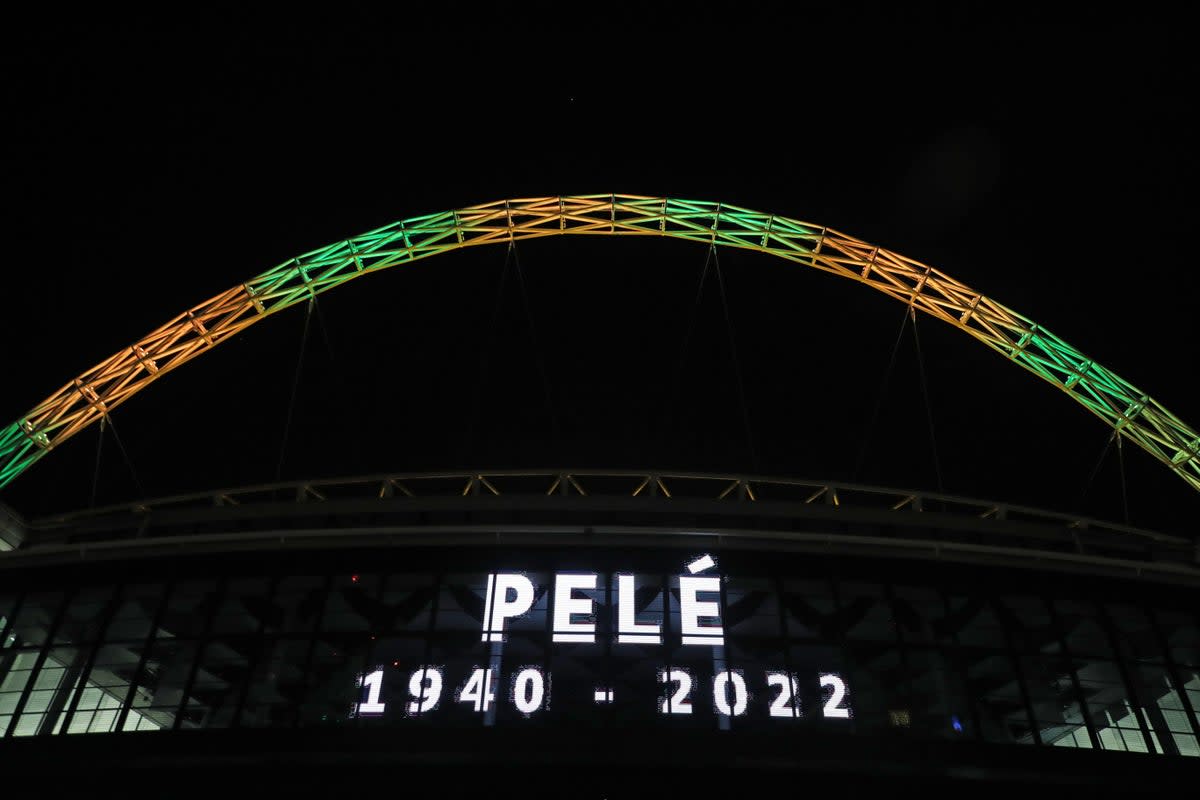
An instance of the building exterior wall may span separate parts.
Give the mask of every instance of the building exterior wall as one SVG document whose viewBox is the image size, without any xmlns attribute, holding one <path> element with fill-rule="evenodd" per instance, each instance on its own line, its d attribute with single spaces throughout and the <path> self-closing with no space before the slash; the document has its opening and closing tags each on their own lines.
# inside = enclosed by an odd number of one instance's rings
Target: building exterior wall
<svg viewBox="0 0 1200 800">
<path fill-rule="evenodd" d="M 9 739 L 139 731 L 157 737 L 188 730 L 282 731 L 325 730 L 522 730 L 711 732 L 718 742 L 743 734 L 828 738 L 850 749 L 881 740 L 968 742 L 999 748 L 1060 748 L 1127 751 L 1174 759 L 1200 756 L 1200 628 L 1195 589 L 1151 582 L 944 563 L 720 548 L 624 548 L 575 542 L 557 547 L 456 546 L 448 533 L 447 546 L 340 549 L 292 553 L 236 552 L 38 567 L 6 572 L 0 587 L 0 735 Z M 634 624 L 658 631 L 660 642 L 621 642 L 621 591 L 631 579 Z M 534 593 L 526 611 L 516 595 L 487 588 L 505 574 L 528 582 Z M 697 575 L 719 579 L 719 591 L 688 594 L 689 566 L 706 554 Z M 484 619 L 497 602 L 519 611 L 490 630 Z M 580 576 L 596 588 L 555 591 L 561 576 Z M 708 641 L 685 643 L 689 620 L 701 626 Z M 586 612 L 555 616 L 564 601 Z"/>
</svg>

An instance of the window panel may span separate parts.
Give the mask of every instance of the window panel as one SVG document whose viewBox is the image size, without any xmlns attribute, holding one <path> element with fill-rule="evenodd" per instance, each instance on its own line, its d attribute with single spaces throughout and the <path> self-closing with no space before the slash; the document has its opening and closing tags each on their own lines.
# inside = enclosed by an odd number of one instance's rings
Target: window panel
<svg viewBox="0 0 1200 800">
<path fill-rule="evenodd" d="M 1054 606 L 1067 648 L 1074 656 L 1093 656 L 1110 658 L 1114 655 L 1110 639 L 1103 627 L 1099 618 L 1100 610 L 1094 603 L 1069 600 L 1055 599 Z"/>
<path fill-rule="evenodd" d="M 215 728 L 229 727 L 233 722 L 242 691 L 247 680 L 252 656 L 256 654 L 257 644 L 255 640 L 242 637 L 224 637 L 204 645 L 191 690 L 184 707 L 184 727 Z"/>
<path fill-rule="evenodd" d="M 1170 656 L 1177 663 L 1200 668 L 1200 627 L 1194 614 L 1175 611 L 1157 611 L 1155 615 L 1164 635 L 1167 640 Z"/>
<path fill-rule="evenodd" d="M 948 596 L 950 610 L 945 623 L 947 628 L 956 638 L 960 645 L 1001 649 L 1007 649 L 1007 641 L 992 604 L 988 599 L 980 595 L 955 595 Z"/>
<path fill-rule="evenodd" d="M 225 595 L 222 599 L 212 625 L 212 633 L 220 635 L 227 635 L 256 633 L 274 615 L 279 613 L 269 602 L 269 583 L 266 577 L 242 578 L 229 581 Z"/>
<path fill-rule="evenodd" d="M 1115 662 L 1106 660 L 1077 660 L 1075 664 L 1081 690 L 1085 698 L 1088 712 L 1104 749 L 1127 750 L 1138 752 L 1149 752 L 1149 745 L 1141 731 L 1140 724 L 1135 712 L 1136 700 L 1130 696 Z"/>
<path fill-rule="evenodd" d="M 167 638 L 154 640 L 148 652 L 144 664 L 138 675 L 130 713 L 122 730 L 171 729 L 183 699 L 184 687 L 194 664 L 197 646 L 194 642 Z"/>
<path fill-rule="evenodd" d="M 1157 633 L 1154 629 L 1149 613 L 1143 609 L 1126 603 L 1106 603 L 1105 607 L 1116 634 L 1116 643 L 1125 659 L 1144 661 L 1162 662 L 1165 656 Z"/>
<path fill-rule="evenodd" d="M 439 594 L 436 626 L 439 631 L 482 631 L 487 581 L 486 575 L 474 574 L 447 574 L 443 580 Z"/>
<path fill-rule="evenodd" d="M 55 644 L 93 642 L 99 637 L 100 628 L 104 621 L 104 612 L 108 607 L 114 593 L 114 587 L 110 586 L 86 587 L 77 592 L 68 603 L 54 638 Z"/>
<path fill-rule="evenodd" d="M 7 638 L 6 632 L 7 624 L 12 618 L 12 614 L 17 601 L 17 595 L 13 592 L 0 591 L 0 649 L 7 646 L 3 640 Z"/>
<path fill-rule="evenodd" d="M 300 700 L 303 690 L 303 672 L 311 645 L 310 639 L 278 639 L 265 642 L 249 686 L 245 704 L 241 714 L 241 724 L 250 727 L 289 727 L 295 724 Z"/>
<path fill-rule="evenodd" d="M 37 734 L 44 720 L 46 715 L 42 713 L 36 713 L 29 712 L 21 714 L 17 721 L 16 726 L 11 735 L 15 737 L 24 737 L 33 736 Z"/>
<path fill-rule="evenodd" d="M 968 697 L 974 708 L 982 739 L 993 742 L 1032 744 L 1034 739 L 1014 663 L 1009 655 L 985 650 L 964 649 L 957 652 L 956 659 L 966 671 Z"/>
<path fill-rule="evenodd" d="M 363 634 L 323 634 L 318 637 L 313 650 L 311 665 L 300 710 L 300 724 L 307 726 L 351 726 L 357 722 L 357 706 L 362 695 L 359 680 L 368 666 L 367 658 L 370 652 L 371 640 Z"/>
<path fill-rule="evenodd" d="M 33 677 L 33 669 L 41 651 L 37 649 L 8 650 L 0 659 L 0 715 L 13 715 L 23 691 Z M 0 729 L 1 736 L 4 729 Z"/>
<path fill-rule="evenodd" d="M 67 730 L 68 734 L 91 732 L 109 732 L 115 729 L 122 701 L 115 693 L 105 688 L 89 684 L 82 690 L 78 704 Z"/>
<path fill-rule="evenodd" d="M 793 637 L 822 639 L 828 641 L 838 640 L 840 633 L 832 587 L 828 580 L 809 580 L 787 579 L 783 581 L 783 605 L 788 634 Z"/>
<path fill-rule="evenodd" d="M 377 629 L 382 632 L 395 631 L 425 631 L 429 628 L 434 595 L 434 587 L 433 576 L 428 574 L 393 574 L 386 578 L 380 597 L 380 612 Z"/>
<path fill-rule="evenodd" d="M 71 719 L 67 730 L 69 734 L 88 732 L 109 732 L 116 729 L 121 708 L 128 694 L 129 688 L 137 669 L 143 647 L 142 643 L 127 643 L 123 644 L 104 644 L 97 652 L 92 670 L 87 677 L 75 714 Z"/>
<path fill-rule="evenodd" d="M 310 633 L 315 627 L 325 601 L 325 578 L 321 576 L 288 576 L 280 579 L 272 599 L 272 612 L 265 621 L 265 631 L 269 633 Z"/>
<path fill-rule="evenodd" d="M 10 630 L 11 641 L 6 641 L 5 647 L 39 646 L 45 643 L 52 623 L 64 599 L 64 591 L 42 591 L 28 593 L 14 615 Z"/>
<path fill-rule="evenodd" d="M 723 583 L 725 606 L 723 624 L 727 635 L 779 637 L 780 625 L 778 601 L 773 582 L 765 578 L 731 576 Z"/>
<path fill-rule="evenodd" d="M 1025 681 L 1035 721 L 1043 744 L 1063 746 L 1068 745 L 1090 747 L 1091 743 L 1087 735 L 1082 706 L 1071 675 L 1071 662 L 1064 656 L 1045 657 L 1035 656 L 1023 656 L 1021 662 Z"/>
<path fill-rule="evenodd" d="M 1170 753 L 1197 756 L 1195 735 L 1177 687 L 1173 685 L 1169 673 L 1164 667 L 1148 664 L 1139 664 L 1131 667 L 1134 682 L 1142 713 L 1160 749 Z"/>
<path fill-rule="evenodd" d="M 168 598 L 166 607 L 163 612 L 159 630 L 156 635 L 160 638 L 194 638 L 200 635 L 217 609 L 219 600 L 219 582 L 215 579 L 184 580 L 175 584 Z"/>
<path fill-rule="evenodd" d="M 839 611 L 847 639 L 887 642 L 895 641 L 896 636 L 896 626 L 891 607 L 884 594 L 883 585 L 872 583 L 846 582 L 840 586 L 839 596 L 840 600 Z"/>
<path fill-rule="evenodd" d="M 330 632 L 360 632 L 376 629 L 384 623 L 385 611 L 379 597 L 382 579 L 378 574 L 363 574 L 352 573 L 334 575 L 324 609 L 320 630 Z"/>
<path fill-rule="evenodd" d="M 88 650 L 72 647 L 57 647 L 50 651 L 37 674 L 22 716 L 37 714 L 41 721 L 33 733 L 42 732 L 52 727 L 56 733 L 61 724 L 61 714 L 66 709 L 80 676 L 80 672 Z"/>
<path fill-rule="evenodd" d="M 845 678 L 853 693 L 855 729 L 859 731 L 875 731 L 910 728 L 912 723 L 912 702 L 908 678 L 898 649 L 893 646 L 856 646 L 847 652 L 850 669 Z"/>
<path fill-rule="evenodd" d="M 1197 724 L 1200 725 L 1200 669 L 1192 668 L 1180 668 L 1180 678 L 1183 682 L 1184 693 L 1191 706 L 1192 713 L 1196 715 Z"/>
<path fill-rule="evenodd" d="M 104 639 L 108 642 L 129 642 L 147 639 L 156 614 L 163 599 L 165 588 L 163 584 L 135 584 L 126 587 L 122 593 L 116 610 L 105 632 Z"/>
<path fill-rule="evenodd" d="M 893 607 L 894 615 L 906 642 L 920 644 L 939 642 L 947 643 L 952 641 L 952 632 L 948 617 L 946 604 L 939 592 L 932 588 L 909 586 L 895 586 L 893 590 Z"/>
<path fill-rule="evenodd" d="M 907 652 L 912 712 L 911 719 L 912 727 L 923 734 L 952 739 L 974 738 L 974 730 L 966 688 L 962 676 L 942 651 L 915 647 Z"/>
<path fill-rule="evenodd" d="M 997 613 L 1011 636 L 1014 648 L 1021 653 L 1059 653 L 1062 649 L 1058 634 L 1053 625 L 1049 609 L 1045 601 L 1039 597 L 1023 595 L 1008 595 L 1000 598 L 997 604 Z"/>
</svg>

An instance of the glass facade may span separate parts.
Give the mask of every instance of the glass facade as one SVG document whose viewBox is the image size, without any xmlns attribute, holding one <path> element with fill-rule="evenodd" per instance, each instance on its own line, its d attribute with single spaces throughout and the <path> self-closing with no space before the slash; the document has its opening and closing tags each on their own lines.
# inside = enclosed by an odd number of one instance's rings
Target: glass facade
<svg viewBox="0 0 1200 800">
<path fill-rule="evenodd" d="M 701 553 L 656 549 L 462 547 L 192 557 L 0 572 L 0 737 L 20 737 L 182 729 L 431 726 L 655 726 L 779 732 L 802 728 L 837 733 L 1200 756 L 1200 625 L 1193 590 L 1019 570 L 716 549 Z"/>
</svg>

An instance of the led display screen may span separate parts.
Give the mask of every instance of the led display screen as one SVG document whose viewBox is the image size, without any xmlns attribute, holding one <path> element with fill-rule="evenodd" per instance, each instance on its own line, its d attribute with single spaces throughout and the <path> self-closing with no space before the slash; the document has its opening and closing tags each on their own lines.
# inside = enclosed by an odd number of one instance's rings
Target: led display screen
<svg viewBox="0 0 1200 800">
<path fill-rule="evenodd" d="M 486 729 L 606 728 L 613 731 L 667 729 L 760 734 L 892 736 L 1199 756 L 1200 621 L 1188 596 L 1167 591 L 1134 603 L 1106 582 L 1013 580 L 1011 575 L 892 561 L 845 560 L 818 554 L 609 546 L 507 547 L 497 543 L 482 546 L 328 550 L 83 564 L 73 570 L 10 571 L 0 587 L 0 738 L 128 731 L 341 728 L 398 731 Z"/>
<path fill-rule="evenodd" d="M 809 716 L 830 720 L 850 720 L 853 715 L 849 686 L 831 664 L 808 664 L 794 670 L 783 653 L 769 666 L 760 659 L 740 659 L 727 650 L 722 621 L 729 601 L 714 557 L 706 553 L 682 565 L 679 574 L 505 571 L 469 576 L 449 594 L 462 616 L 451 618 L 464 625 L 477 618 L 480 637 L 470 646 L 443 650 L 439 663 L 420 663 L 412 650 L 381 643 L 372 649 L 376 662 L 353 679 L 359 695 L 348 710 L 348 717 L 456 717 L 473 712 L 481 724 L 490 725 L 503 718 L 531 717 L 561 708 L 576 719 L 618 710 L 626 716 L 710 716 L 722 721 L 748 716 L 795 720 Z"/>
</svg>

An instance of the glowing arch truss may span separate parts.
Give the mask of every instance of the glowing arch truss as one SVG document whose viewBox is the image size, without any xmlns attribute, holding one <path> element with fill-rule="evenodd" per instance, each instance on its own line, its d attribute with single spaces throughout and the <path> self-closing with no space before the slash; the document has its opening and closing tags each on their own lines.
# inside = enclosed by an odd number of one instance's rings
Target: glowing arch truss
<svg viewBox="0 0 1200 800">
<path fill-rule="evenodd" d="M 626 195 L 586 195 L 502 200 L 458 210 L 410 218 L 301 255 L 197 305 L 71 381 L 16 422 L 0 430 L 0 489 L 61 442 L 93 423 L 160 376 L 184 364 L 256 322 L 361 275 L 465 247 L 560 235 L 663 236 L 765 253 L 861 282 L 958 328 L 1072 396 L 1119 433 L 1151 454 L 1200 491 L 1200 435 L 1155 401 L 1034 322 L 927 265 L 825 227 L 718 203 Z"/>
</svg>

